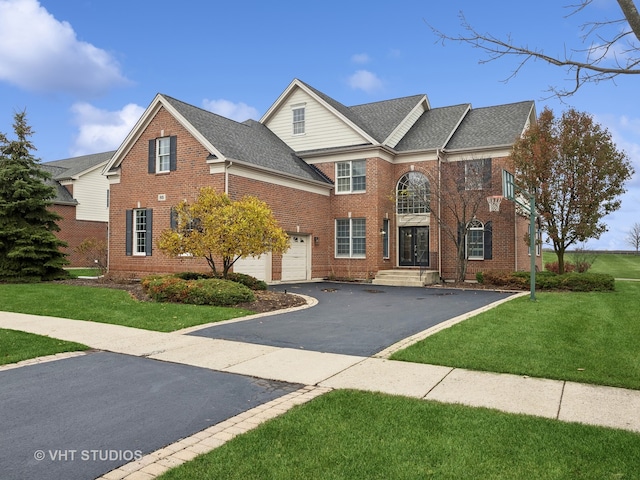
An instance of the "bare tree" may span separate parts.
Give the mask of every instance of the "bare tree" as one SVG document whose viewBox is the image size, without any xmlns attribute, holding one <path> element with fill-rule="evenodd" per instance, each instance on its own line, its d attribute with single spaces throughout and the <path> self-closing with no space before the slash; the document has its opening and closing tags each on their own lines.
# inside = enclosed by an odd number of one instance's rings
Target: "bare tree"
<svg viewBox="0 0 640 480">
<path fill-rule="evenodd" d="M 551 94 L 560 97 L 571 96 L 584 84 L 614 79 L 620 75 L 640 74 L 640 15 L 633 0 L 617 0 L 622 16 L 614 20 L 594 21 L 584 23 L 581 27 L 583 33 L 582 38 L 585 48 L 568 50 L 561 56 L 547 55 L 543 49 L 524 45 L 517 45 L 510 35 L 503 39 L 487 34 L 480 33 L 466 21 L 464 14 L 460 12 L 461 24 L 466 33 L 455 35 L 450 35 L 430 26 L 443 43 L 447 40 L 465 43 L 486 52 L 489 57 L 479 62 L 486 63 L 506 56 L 516 56 L 520 62 L 507 80 L 514 77 L 529 60 L 540 60 L 565 69 L 572 79 L 572 88 L 562 89 L 550 87 Z M 587 8 L 594 0 L 580 0 L 577 4 L 569 5 L 571 16 Z"/>
<path fill-rule="evenodd" d="M 631 228 L 626 238 L 625 239 L 627 243 L 635 249 L 636 254 L 638 254 L 640 249 L 640 223 L 636 222 Z"/>
</svg>

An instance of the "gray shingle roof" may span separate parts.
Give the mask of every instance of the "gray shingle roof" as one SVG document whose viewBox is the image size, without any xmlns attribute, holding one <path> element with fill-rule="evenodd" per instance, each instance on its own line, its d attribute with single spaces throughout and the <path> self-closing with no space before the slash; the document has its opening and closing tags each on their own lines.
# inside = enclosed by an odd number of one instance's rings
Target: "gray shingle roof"
<svg viewBox="0 0 640 480">
<path fill-rule="evenodd" d="M 217 149 L 228 158 L 249 163 L 304 179 L 326 183 L 332 183 L 314 167 L 311 166 L 295 155 L 294 151 L 265 126 L 254 120 L 239 123 L 200 108 L 188 104 L 166 95 L 161 96 L 170 104 Z"/>
<path fill-rule="evenodd" d="M 533 100 L 515 103 L 474 109 L 468 113 L 451 139 L 446 146 L 447 150 L 452 150 L 498 146 L 511 145 L 523 131 L 529 115 L 534 105 Z"/>
<path fill-rule="evenodd" d="M 39 165 L 41 169 L 46 171 L 53 176 L 45 181 L 46 184 L 53 187 L 55 191 L 55 196 L 50 200 L 55 204 L 62 204 L 77 205 L 78 202 L 74 199 L 70 192 L 55 179 L 55 177 L 64 173 L 66 169 L 59 167 L 50 165 L 51 162 Z"/>
<path fill-rule="evenodd" d="M 48 162 L 41 164 L 44 166 L 56 167 L 56 172 L 50 172 L 55 180 L 61 180 L 68 179 L 87 170 L 109 161 L 115 153 L 115 151 L 109 151 L 107 152 L 99 153 L 64 159 Z"/>
<path fill-rule="evenodd" d="M 421 116 L 395 147 L 396 151 L 408 151 L 423 150 L 442 149 L 469 108 L 470 104 L 462 104 L 454 106 L 437 108 L 426 111 Z"/>
<path fill-rule="evenodd" d="M 381 144 L 407 116 L 411 111 L 425 96 L 424 94 L 400 98 L 348 107 L 358 120 L 358 125 L 373 136 Z"/>
</svg>

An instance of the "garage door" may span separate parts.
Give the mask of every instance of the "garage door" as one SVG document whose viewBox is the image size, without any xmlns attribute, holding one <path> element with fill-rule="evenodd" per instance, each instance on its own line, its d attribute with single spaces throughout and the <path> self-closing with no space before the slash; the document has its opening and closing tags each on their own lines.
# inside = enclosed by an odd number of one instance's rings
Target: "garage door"
<svg viewBox="0 0 640 480">
<path fill-rule="evenodd" d="M 249 257 L 238 259 L 233 266 L 233 271 L 237 273 L 241 273 L 253 276 L 259 280 L 267 281 L 271 281 L 271 254 L 265 254 L 258 257 Z"/>
<path fill-rule="evenodd" d="M 310 237 L 303 235 L 290 235 L 290 249 L 283 255 L 282 262 L 282 281 L 292 281 L 305 280 L 309 279 L 308 270 L 308 263 L 310 246 L 309 241 Z"/>
</svg>

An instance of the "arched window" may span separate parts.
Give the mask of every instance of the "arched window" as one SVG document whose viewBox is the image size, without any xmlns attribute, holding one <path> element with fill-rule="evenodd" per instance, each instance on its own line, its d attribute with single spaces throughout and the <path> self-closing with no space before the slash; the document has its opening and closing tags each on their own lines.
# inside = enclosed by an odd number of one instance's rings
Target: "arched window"
<svg viewBox="0 0 640 480">
<path fill-rule="evenodd" d="M 484 260 L 484 227 L 483 223 L 476 219 L 474 219 L 468 223 L 467 228 L 466 246 L 467 258 L 471 260 Z"/>
<path fill-rule="evenodd" d="M 407 173 L 401 177 L 397 185 L 396 196 L 396 205 L 398 214 L 421 214 L 430 212 L 430 185 L 426 176 L 419 172 L 412 171 Z"/>
</svg>

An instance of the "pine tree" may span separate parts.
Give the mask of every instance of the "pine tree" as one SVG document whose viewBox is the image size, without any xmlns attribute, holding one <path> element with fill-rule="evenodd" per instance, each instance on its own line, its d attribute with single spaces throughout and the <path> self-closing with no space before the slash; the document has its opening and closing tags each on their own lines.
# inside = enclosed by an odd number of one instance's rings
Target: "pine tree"
<svg viewBox="0 0 640 480">
<path fill-rule="evenodd" d="M 30 282 L 60 278 L 66 276 L 63 266 L 68 263 L 60 248 L 67 245 L 58 239 L 53 232 L 60 231 L 56 223 L 61 217 L 48 209 L 55 194 L 54 188 L 45 183 L 51 176 L 39 167 L 38 160 L 30 153 L 36 148 L 29 139 L 33 133 L 26 119 L 26 112 L 19 112 L 14 115 L 14 132 L 17 138 L 11 141 L 5 134 L 0 133 L 0 281 Z"/>
</svg>

